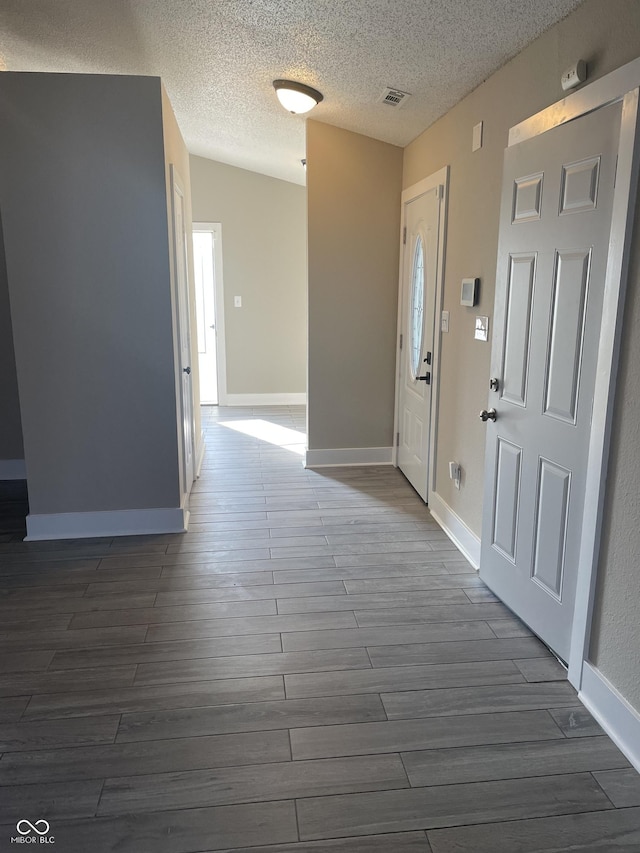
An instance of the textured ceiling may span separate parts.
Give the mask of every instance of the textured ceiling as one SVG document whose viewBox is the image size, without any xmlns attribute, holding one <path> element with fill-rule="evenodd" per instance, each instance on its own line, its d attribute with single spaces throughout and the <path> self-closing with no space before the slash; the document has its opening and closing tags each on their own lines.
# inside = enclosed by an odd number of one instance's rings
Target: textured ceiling
<svg viewBox="0 0 640 853">
<path fill-rule="evenodd" d="M 305 153 L 304 118 L 288 115 L 277 102 L 271 84 L 279 76 L 311 84 L 322 91 L 326 99 L 312 113 L 318 120 L 404 146 L 548 27 L 579 5 L 582 0 L 0 0 L 0 70 L 145 74 L 162 76 L 190 152 L 298 183 L 305 183 L 300 160 Z M 413 95 L 399 110 L 376 102 L 387 84 Z"/>
</svg>

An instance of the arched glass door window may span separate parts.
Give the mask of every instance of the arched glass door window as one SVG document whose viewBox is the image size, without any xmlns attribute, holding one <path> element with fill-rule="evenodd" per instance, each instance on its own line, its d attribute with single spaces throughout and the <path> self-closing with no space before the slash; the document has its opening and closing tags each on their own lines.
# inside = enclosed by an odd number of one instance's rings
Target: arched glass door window
<svg viewBox="0 0 640 853">
<path fill-rule="evenodd" d="M 412 378 L 416 378 L 419 371 L 423 340 L 424 322 L 424 253 L 422 237 L 418 234 L 414 254 L 411 290 L 411 306 L 410 325 L 411 331 L 410 352 Z"/>
</svg>

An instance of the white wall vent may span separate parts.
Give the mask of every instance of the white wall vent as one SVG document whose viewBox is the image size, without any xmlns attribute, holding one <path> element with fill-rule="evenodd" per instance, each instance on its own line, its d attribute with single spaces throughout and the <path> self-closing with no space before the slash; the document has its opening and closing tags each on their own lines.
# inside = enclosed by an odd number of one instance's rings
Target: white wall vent
<svg viewBox="0 0 640 853">
<path fill-rule="evenodd" d="M 410 96 L 410 94 L 394 88 L 386 87 L 378 100 L 381 102 L 393 107 L 399 108 L 407 101 Z"/>
</svg>

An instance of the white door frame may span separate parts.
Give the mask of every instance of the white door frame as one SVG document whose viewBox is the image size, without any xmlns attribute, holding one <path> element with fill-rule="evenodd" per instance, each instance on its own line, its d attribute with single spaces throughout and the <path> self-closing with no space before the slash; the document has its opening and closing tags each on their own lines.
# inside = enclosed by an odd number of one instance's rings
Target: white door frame
<svg viewBox="0 0 640 853">
<path fill-rule="evenodd" d="M 601 539 L 605 492 L 623 317 L 640 157 L 639 133 L 640 59 L 637 59 L 569 96 L 510 129 L 508 146 L 512 146 L 615 102 L 623 101 L 616 182 L 614 194 L 600 338 L 598 352 L 592 423 L 588 454 L 588 463 L 573 626 L 569 659 L 569 680 L 579 691 L 588 657 Z"/>
<path fill-rule="evenodd" d="M 185 405 L 182 375 L 184 367 L 182 360 L 182 342 L 181 319 L 186 320 L 187 340 L 190 364 L 192 362 L 190 296 L 189 267 L 186 257 L 184 261 L 186 267 L 183 294 L 179 292 L 180 283 L 179 266 L 180 261 L 176 251 L 178 244 L 176 229 L 175 195 L 177 190 L 184 201 L 185 197 L 184 183 L 172 162 L 169 166 L 170 174 L 171 204 L 171 250 L 172 258 L 174 314 L 175 320 L 175 360 L 178 410 L 178 435 L 180 440 L 179 465 L 181 488 L 181 504 L 186 508 L 188 497 L 192 489 L 193 479 L 189 482 L 184 437 Z M 192 414 L 190 426 L 193 467 L 193 475 L 195 479 L 197 463 L 196 456 L 197 450 L 195 432 L 195 400 L 193 396 L 193 382 L 191 382 L 191 410 Z M 186 228 L 183 208 L 184 252 L 188 253 L 186 241 L 189 237 Z M 187 317 L 182 318 L 182 307 L 183 307 Z M 181 300 L 184 304 L 181 308 Z"/>
<path fill-rule="evenodd" d="M 403 279 L 405 246 L 403 238 L 405 226 L 405 212 L 407 204 L 427 192 L 438 186 L 443 186 L 442 203 L 438 240 L 438 255 L 435 284 L 434 311 L 434 331 L 431 372 L 431 409 L 429 437 L 429 476 L 427 486 L 427 503 L 431 502 L 431 496 L 435 489 L 437 434 L 438 424 L 441 335 L 441 325 L 440 321 L 443 301 L 447 214 L 448 202 L 449 166 L 445 167 L 403 191 L 401 197 L 401 219 L 397 327 L 394 419 L 392 463 L 398 468 L 398 447 L 397 438 L 400 420 L 400 381 L 402 362 L 402 353 L 400 347 L 400 340 L 403 329 L 402 307 L 403 303 Z"/>
<path fill-rule="evenodd" d="M 227 405 L 226 349 L 224 300 L 223 269 L 222 240 L 222 224 L 218 222 L 193 222 L 192 232 L 208 232 L 213 234 L 214 258 L 214 294 L 216 337 L 216 361 L 218 392 L 218 405 Z"/>
</svg>

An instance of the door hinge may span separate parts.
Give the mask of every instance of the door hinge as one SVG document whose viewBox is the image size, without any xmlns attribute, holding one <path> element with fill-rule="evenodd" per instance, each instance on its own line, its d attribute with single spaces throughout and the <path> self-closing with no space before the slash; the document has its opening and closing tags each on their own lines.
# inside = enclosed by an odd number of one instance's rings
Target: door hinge
<svg viewBox="0 0 640 853">
<path fill-rule="evenodd" d="M 402 350 L 403 348 L 403 335 L 402 333 L 400 334 L 399 349 Z"/>
<path fill-rule="evenodd" d="M 616 186 L 617 179 L 618 163 L 619 157 L 617 156 L 616 155 L 616 160 L 614 174 L 614 179 L 613 183 L 614 189 Z"/>
<path fill-rule="evenodd" d="M 403 245 L 406 245 L 407 231 L 406 225 L 405 227 L 404 225 L 403 232 Z"/>
<path fill-rule="evenodd" d="M 444 190 L 444 186 L 442 185 L 438 185 L 437 190 L 437 196 L 438 200 L 443 198 Z"/>
<path fill-rule="evenodd" d="M 400 434 L 398 431 L 396 434 L 396 446 L 399 446 L 400 442 Z"/>
</svg>

